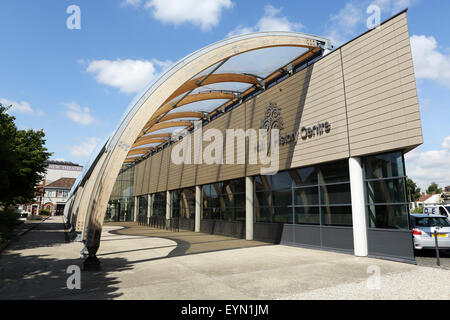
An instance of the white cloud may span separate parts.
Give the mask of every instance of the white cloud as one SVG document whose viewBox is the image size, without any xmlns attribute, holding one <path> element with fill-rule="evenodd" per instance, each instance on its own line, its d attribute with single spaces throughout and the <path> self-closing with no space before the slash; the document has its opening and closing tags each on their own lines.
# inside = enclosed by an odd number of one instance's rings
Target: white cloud
<svg viewBox="0 0 450 320">
<path fill-rule="evenodd" d="M 419 2 L 419 0 L 375 0 L 373 3 L 377 5 L 381 8 L 383 12 L 385 12 L 389 14 L 395 14 L 399 12 L 404 9 L 411 7 Z"/>
<path fill-rule="evenodd" d="M 164 70 L 172 63 L 169 61 L 159 61 L 155 59 L 150 61 L 146 60 L 133 60 L 129 59 L 123 60 L 119 59 L 114 61 L 108 60 L 97 60 L 90 62 L 87 68 L 87 72 L 95 74 L 97 82 L 119 89 L 120 91 L 128 94 L 139 92 L 159 74 L 158 70 Z"/>
<path fill-rule="evenodd" d="M 450 168 L 449 164 L 450 154 L 450 136 L 444 139 L 442 145 L 444 149 L 438 150 L 422 151 L 422 148 L 420 147 L 412 151 L 405 156 L 407 175 L 415 181 L 422 190 L 426 190 L 430 183 L 434 181 L 442 187 L 449 186 L 450 184 Z"/>
<path fill-rule="evenodd" d="M 121 4 L 121 6 L 131 6 L 137 8 L 142 8 L 150 11 L 154 18 L 164 23 L 170 23 L 177 26 L 184 23 L 190 23 L 199 27 L 203 30 L 208 30 L 219 24 L 221 14 L 223 10 L 232 8 L 234 5 L 231 0 L 205 0 L 201 1 L 197 0 L 149 0 L 145 1 L 141 0 L 124 0 Z"/>
<path fill-rule="evenodd" d="M 437 42 L 435 38 L 431 36 L 428 37 L 424 35 L 413 35 L 411 38 L 411 43 L 416 79 L 425 79 L 437 81 L 450 88 L 450 55 L 439 52 Z"/>
<path fill-rule="evenodd" d="M 14 113 L 20 113 L 24 114 L 42 116 L 44 113 L 41 109 L 35 110 L 31 107 L 29 103 L 25 101 L 18 102 L 16 101 L 3 98 L 0 98 L 0 102 L 3 106 L 7 107 L 12 106 L 8 111 Z"/>
<path fill-rule="evenodd" d="M 74 102 L 70 102 L 72 103 L 66 103 L 64 104 L 67 108 L 68 109 L 65 114 L 67 117 L 76 123 L 83 125 L 88 125 L 92 124 L 95 120 L 95 119 L 90 113 L 90 109 L 86 107 L 82 107 L 76 103 Z"/>
<path fill-rule="evenodd" d="M 77 145 L 70 147 L 70 152 L 73 157 L 80 158 L 88 158 L 91 154 L 97 145 L 100 141 L 100 139 L 93 137 L 94 138 L 89 138 L 78 145 Z"/>
<path fill-rule="evenodd" d="M 142 5 L 142 0 L 124 0 L 121 4 L 121 6 L 127 6 L 138 7 Z"/>
<path fill-rule="evenodd" d="M 228 33 L 228 37 L 230 37 L 242 34 L 254 32 L 275 31 L 298 31 L 303 28 L 302 24 L 298 22 L 292 22 L 288 20 L 285 16 L 280 16 L 283 8 L 276 8 L 270 5 L 264 7 L 265 13 L 260 19 L 255 26 L 251 27 L 241 25 L 237 27 L 232 31 Z"/>
<path fill-rule="evenodd" d="M 450 150 L 450 136 L 446 137 L 443 141 L 442 146 L 443 148 L 448 150 L 449 152 Z M 449 160 L 450 162 L 450 159 Z"/>
</svg>

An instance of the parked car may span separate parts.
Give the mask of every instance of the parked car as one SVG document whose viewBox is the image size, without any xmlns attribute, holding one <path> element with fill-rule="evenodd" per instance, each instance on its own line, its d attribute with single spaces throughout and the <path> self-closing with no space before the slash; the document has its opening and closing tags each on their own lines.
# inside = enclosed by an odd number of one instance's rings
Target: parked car
<svg viewBox="0 0 450 320">
<path fill-rule="evenodd" d="M 447 217 L 441 215 L 413 214 L 411 214 L 411 224 L 413 228 L 414 249 L 418 250 L 427 249 L 435 249 L 435 238 L 434 232 L 437 231 L 438 243 L 439 248 L 446 249 L 450 249 L 450 223 Z"/>
<path fill-rule="evenodd" d="M 431 215 L 429 214 L 436 215 L 440 215 L 444 216 L 448 219 L 450 219 L 450 205 L 433 205 L 431 206 L 425 206 L 423 209 L 423 214 L 424 214 Z"/>
</svg>

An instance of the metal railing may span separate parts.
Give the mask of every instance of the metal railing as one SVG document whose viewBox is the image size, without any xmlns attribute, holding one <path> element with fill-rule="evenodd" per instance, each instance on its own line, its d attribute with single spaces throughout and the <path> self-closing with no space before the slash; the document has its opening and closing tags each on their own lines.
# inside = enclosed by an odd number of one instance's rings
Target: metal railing
<svg viewBox="0 0 450 320">
<path fill-rule="evenodd" d="M 164 218 L 166 217 L 153 216 L 149 218 L 147 216 L 143 215 L 138 215 L 137 220 L 138 225 L 167 230 L 169 230 L 173 232 L 179 232 L 179 218 L 177 217 L 169 219 Z"/>
</svg>

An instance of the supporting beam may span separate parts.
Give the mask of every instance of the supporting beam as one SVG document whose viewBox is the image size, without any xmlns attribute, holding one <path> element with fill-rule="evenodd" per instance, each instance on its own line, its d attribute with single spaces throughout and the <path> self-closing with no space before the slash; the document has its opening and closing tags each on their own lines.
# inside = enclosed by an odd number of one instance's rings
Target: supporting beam
<svg viewBox="0 0 450 320">
<path fill-rule="evenodd" d="M 350 182 L 351 188 L 352 214 L 354 246 L 354 255 L 363 257 L 368 256 L 367 224 L 367 212 L 365 202 L 365 193 L 363 167 L 361 158 L 354 157 L 349 159 Z"/>
<path fill-rule="evenodd" d="M 254 181 L 253 177 L 247 177 L 245 178 L 246 188 L 246 240 L 253 240 L 253 234 L 254 212 Z"/>
<path fill-rule="evenodd" d="M 135 200 L 134 203 L 134 222 L 137 222 L 137 218 L 139 211 L 139 197 L 135 196 L 134 199 Z"/>
<path fill-rule="evenodd" d="M 153 194 L 149 194 L 148 196 L 147 213 L 147 225 L 150 225 L 150 217 L 152 216 L 153 204 L 153 199 L 154 195 Z"/>
<path fill-rule="evenodd" d="M 170 227 L 169 226 L 169 221 L 172 217 L 172 205 L 171 193 L 170 191 L 166 191 L 166 228 Z"/>
<path fill-rule="evenodd" d="M 201 221 L 202 207 L 202 191 L 201 186 L 196 186 L 195 189 L 195 232 L 200 232 Z"/>
</svg>

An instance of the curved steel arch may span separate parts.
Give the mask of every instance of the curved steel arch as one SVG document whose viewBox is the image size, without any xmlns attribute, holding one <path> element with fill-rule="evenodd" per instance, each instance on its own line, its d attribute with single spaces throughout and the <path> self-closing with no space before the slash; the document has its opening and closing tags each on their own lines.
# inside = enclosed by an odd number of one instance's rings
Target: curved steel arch
<svg viewBox="0 0 450 320">
<path fill-rule="evenodd" d="M 90 194 L 81 198 L 84 215 L 82 238 L 86 241 L 86 246 L 90 257 L 94 257 L 98 249 L 100 241 L 100 236 L 107 204 L 115 182 L 125 160 L 129 161 L 127 155 L 133 144 L 146 126 L 148 119 L 155 119 L 155 114 L 173 94 L 177 90 L 194 77 L 204 71 L 222 61 L 243 53 L 260 49 L 274 47 L 302 47 L 310 49 L 319 48 L 326 50 L 331 49 L 331 43 L 326 39 L 304 34 L 291 32 L 263 32 L 236 36 L 213 44 L 191 54 L 177 63 L 157 80 L 146 88 L 142 95 L 137 96 L 133 101 L 108 142 L 104 151 L 98 155 L 98 161 L 89 169 L 91 173 L 84 187 Z M 171 122 L 163 122 L 164 126 Z M 78 190 L 78 184 L 74 190 Z M 155 131 L 153 126 L 150 130 Z"/>
</svg>

